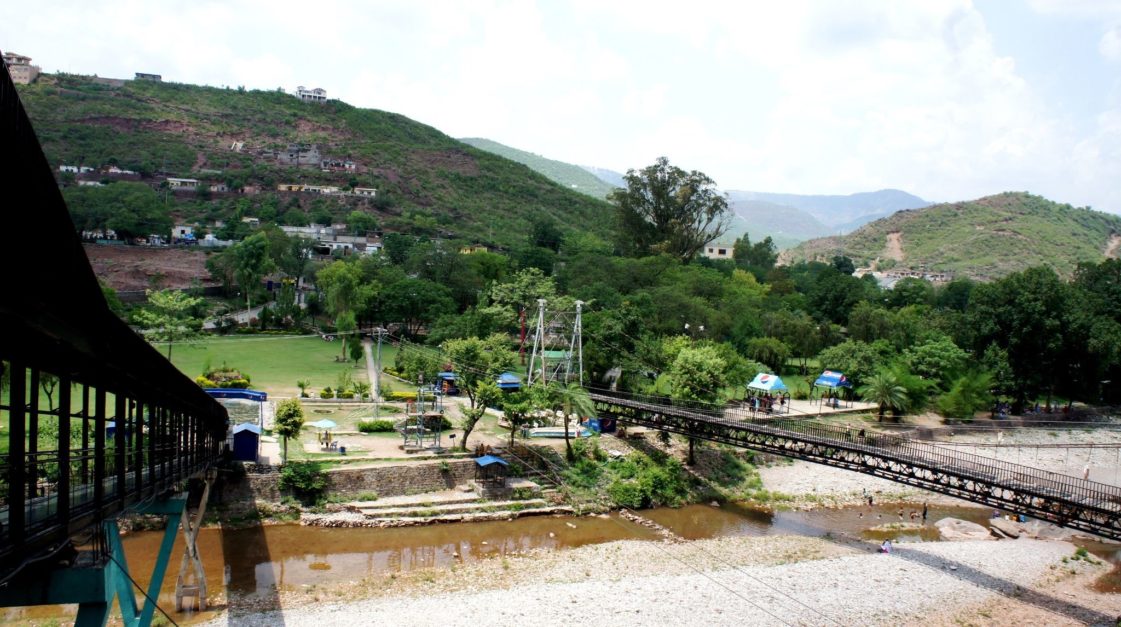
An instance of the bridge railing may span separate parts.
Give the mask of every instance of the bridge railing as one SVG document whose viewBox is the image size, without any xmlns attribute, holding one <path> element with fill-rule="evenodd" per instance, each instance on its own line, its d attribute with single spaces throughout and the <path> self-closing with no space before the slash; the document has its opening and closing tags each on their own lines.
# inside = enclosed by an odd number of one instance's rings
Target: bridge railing
<svg viewBox="0 0 1121 627">
<path fill-rule="evenodd" d="M 715 423 L 732 429 L 749 427 L 754 430 L 789 436 L 794 434 L 818 444 L 830 445 L 849 450 L 890 457 L 911 464 L 938 470 L 951 471 L 996 486 L 1022 486 L 1053 495 L 1062 495 L 1069 500 L 1111 509 L 1121 508 L 1121 488 L 1023 465 L 956 450 L 891 434 L 870 434 L 863 429 L 781 418 L 754 417 L 742 412 L 729 412 L 719 405 L 695 402 L 681 402 L 666 397 L 637 395 L 596 389 L 591 391 L 594 397 L 655 412 L 667 410 L 678 416 Z"/>
</svg>

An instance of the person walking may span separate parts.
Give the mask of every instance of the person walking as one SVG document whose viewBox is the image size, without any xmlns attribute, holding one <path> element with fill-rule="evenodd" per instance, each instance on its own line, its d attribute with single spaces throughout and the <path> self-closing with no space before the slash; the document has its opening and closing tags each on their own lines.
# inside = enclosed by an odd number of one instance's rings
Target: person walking
<svg viewBox="0 0 1121 627">
<path fill-rule="evenodd" d="M 927 522 L 928 514 L 928 505 L 925 501 L 923 504 L 922 511 L 922 520 L 924 524 Z"/>
</svg>

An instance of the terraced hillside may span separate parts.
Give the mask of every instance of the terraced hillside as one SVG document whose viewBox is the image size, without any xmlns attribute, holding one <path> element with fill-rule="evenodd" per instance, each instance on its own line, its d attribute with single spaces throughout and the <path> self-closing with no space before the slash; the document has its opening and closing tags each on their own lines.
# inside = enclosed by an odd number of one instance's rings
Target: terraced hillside
<svg viewBox="0 0 1121 627">
<path fill-rule="evenodd" d="M 520 164 L 464 144 L 432 128 L 395 113 L 357 108 L 337 100 L 312 105 L 282 92 L 240 90 L 144 81 L 117 81 L 67 75 L 43 75 L 36 84 L 20 87 L 22 97 L 51 164 L 92 166 L 96 172 L 76 175 L 80 179 L 111 179 L 110 166 L 138 173 L 131 176 L 158 188 L 167 177 L 197 179 L 201 187 L 169 195 L 168 211 L 177 219 L 207 221 L 257 215 L 265 220 L 329 218 L 341 221 L 354 209 L 373 215 L 381 228 L 469 240 L 503 247 L 521 245 L 535 216 L 553 216 L 564 229 L 587 229 L 608 238 L 610 212 L 604 202 L 562 187 Z M 377 188 L 376 197 L 276 191 L 280 183 L 338 187 L 343 193 L 353 188 Z M 294 143 L 308 150 L 284 162 Z M 74 175 L 60 175 L 64 184 L 74 184 Z"/>
<path fill-rule="evenodd" d="M 1121 244 L 1121 217 L 1114 215 L 1058 203 L 1026 193 L 1008 192 L 967 202 L 940 204 L 920 209 L 902 211 L 868 224 L 848 235 L 810 240 L 783 253 L 780 261 L 786 263 L 804 260 L 829 260 L 835 255 L 849 256 L 860 266 L 883 270 L 894 268 L 947 272 L 982 279 L 996 278 L 1037 265 L 1046 265 L 1065 275 L 1071 274 L 1079 261 L 1097 262 L 1108 256 L 1117 257 Z"/>
</svg>

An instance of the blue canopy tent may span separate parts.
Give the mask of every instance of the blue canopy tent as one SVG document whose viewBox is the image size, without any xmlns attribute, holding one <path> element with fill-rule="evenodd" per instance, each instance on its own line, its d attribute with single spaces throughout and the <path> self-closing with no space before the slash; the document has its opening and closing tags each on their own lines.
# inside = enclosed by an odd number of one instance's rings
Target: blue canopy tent
<svg viewBox="0 0 1121 627">
<path fill-rule="evenodd" d="M 747 384 L 747 388 L 767 392 L 784 392 L 788 390 L 787 387 L 779 376 L 765 373 L 758 373 L 751 382 Z"/>
<path fill-rule="evenodd" d="M 830 391 L 827 393 L 823 393 L 819 400 L 820 401 L 828 397 L 833 397 L 833 407 L 839 407 L 839 403 L 837 399 L 841 399 L 841 391 L 848 390 L 848 399 L 851 405 L 852 396 L 851 392 L 853 387 L 851 381 L 848 380 L 843 373 L 829 370 L 825 370 L 815 381 L 813 385 L 814 389 L 820 387 Z"/>
<path fill-rule="evenodd" d="M 267 401 L 267 393 L 262 391 L 236 388 L 208 388 L 204 391 L 212 397 L 218 399 L 242 399 L 260 402 Z"/>
<path fill-rule="evenodd" d="M 458 376 L 453 372 L 449 371 L 437 372 L 435 385 L 437 390 L 448 395 L 458 395 L 459 391 L 457 383 Z"/>
<path fill-rule="evenodd" d="M 498 387 L 502 390 L 511 392 L 520 390 L 522 383 L 519 377 L 514 372 L 505 372 L 500 374 L 496 382 Z"/>
</svg>

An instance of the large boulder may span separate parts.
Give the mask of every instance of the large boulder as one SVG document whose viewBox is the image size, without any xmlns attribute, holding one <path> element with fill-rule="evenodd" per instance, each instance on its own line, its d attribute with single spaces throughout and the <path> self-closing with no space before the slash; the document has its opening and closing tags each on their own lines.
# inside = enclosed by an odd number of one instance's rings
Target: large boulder
<svg viewBox="0 0 1121 627">
<path fill-rule="evenodd" d="M 984 527 L 975 523 L 955 518 L 944 518 L 934 523 L 942 539 L 951 541 L 962 540 L 986 540 L 993 539 L 989 531 Z"/>
<path fill-rule="evenodd" d="M 990 520 L 990 529 L 994 534 L 1000 537 L 1005 537 L 1015 539 L 1026 533 L 1024 526 L 1020 523 L 1003 518 L 998 518 Z"/>
</svg>

